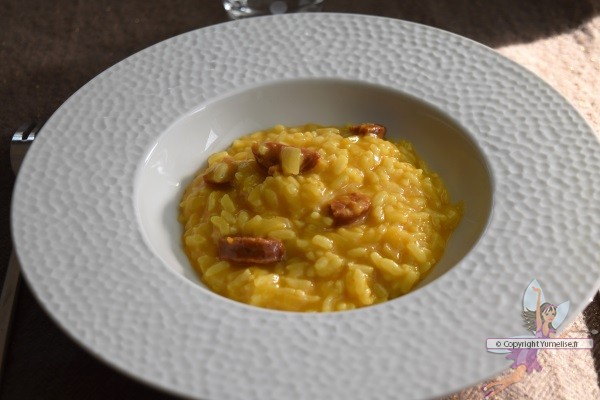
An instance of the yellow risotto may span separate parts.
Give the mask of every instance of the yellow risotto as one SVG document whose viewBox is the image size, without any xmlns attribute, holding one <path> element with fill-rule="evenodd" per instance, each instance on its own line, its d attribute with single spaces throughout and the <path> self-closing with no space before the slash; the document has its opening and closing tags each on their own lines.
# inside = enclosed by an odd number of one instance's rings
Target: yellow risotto
<svg viewBox="0 0 600 400">
<path fill-rule="evenodd" d="M 347 310 L 383 302 L 409 292 L 441 258 L 448 238 L 462 216 L 462 204 L 452 204 L 439 176 L 427 168 L 407 141 L 395 143 L 384 139 L 385 128 L 375 124 L 335 127 L 327 127 L 311 124 L 297 127 L 277 126 L 239 138 L 226 151 L 213 154 L 208 161 L 208 168 L 201 170 L 186 189 L 180 205 L 180 221 L 184 226 L 183 243 L 187 256 L 204 283 L 214 292 L 241 302 L 266 308 L 295 311 L 332 311 Z"/>
</svg>

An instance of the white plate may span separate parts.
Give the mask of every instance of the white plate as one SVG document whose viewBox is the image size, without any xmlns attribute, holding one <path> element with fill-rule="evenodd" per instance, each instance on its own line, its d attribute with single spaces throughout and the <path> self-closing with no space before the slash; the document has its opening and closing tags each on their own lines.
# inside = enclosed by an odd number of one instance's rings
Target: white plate
<svg viewBox="0 0 600 400">
<path fill-rule="evenodd" d="M 43 306 L 65 331 L 90 352 L 120 370 L 157 387 L 186 396 L 206 399 L 423 398 L 447 394 L 496 374 L 510 364 L 504 357 L 485 352 L 485 338 L 522 335 L 520 310 L 524 289 L 536 277 L 552 302 L 571 301 L 567 323 L 583 310 L 599 283 L 598 264 L 600 213 L 600 144 L 586 123 L 565 100 L 537 77 L 482 45 L 443 31 L 393 19 L 341 14 L 298 14 L 230 22 L 181 35 L 143 51 L 110 68 L 78 91 L 53 115 L 28 153 L 15 188 L 12 219 L 14 237 L 24 238 L 15 245 L 28 282 Z M 285 313 L 258 309 L 220 298 L 186 277 L 185 259 L 177 261 L 177 240 L 158 249 L 143 209 L 143 197 L 152 194 L 139 189 L 162 141 L 175 138 L 171 133 L 219 100 L 270 84 L 283 85 L 305 79 L 368 84 L 417 98 L 455 120 L 464 129 L 487 164 L 493 206 L 485 231 L 469 252 L 437 280 L 400 299 L 356 311 L 324 314 Z M 239 134 L 279 119 L 277 106 L 271 119 L 239 120 L 232 111 L 229 125 Z M 178 191 L 190 176 L 165 171 L 165 180 Z M 165 209 L 160 216 L 167 230 L 176 211 Z M 178 155 L 167 152 L 155 172 Z M 218 140 L 210 149 L 226 146 Z M 298 112 L 295 117 L 313 119 Z"/>
</svg>

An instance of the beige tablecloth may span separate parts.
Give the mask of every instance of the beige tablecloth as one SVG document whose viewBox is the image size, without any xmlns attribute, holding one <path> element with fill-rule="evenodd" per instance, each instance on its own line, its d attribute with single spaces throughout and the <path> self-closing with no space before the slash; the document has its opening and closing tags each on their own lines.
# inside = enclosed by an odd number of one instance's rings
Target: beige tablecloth
<svg viewBox="0 0 600 400">
<path fill-rule="evenodd" d="M 531 70 L 547 82 L 569 100 L 588 122 L 600 140 L 600 17 L 597 16 L 576 29 L 558 35 L 528 43 L 505 46 L 496 49 L 502 54 Z M 592 353 L 586 350 L 572 351 L 561 351 L 541 350 L 537 357 L 543 369 L 539 372 L 533 371 L 520 382 L 510 386 L 492 398 L 497 399 L 560 399 L 595 400 L 600 399 L 600 391 Z M 595 329 L 590 330 L 586 325 L 583 313 L 561 333 L 561 337 L 570 338 L 578 338 L 591 337 L 596 342 L 600 341 L 600 333 Z M 484 392 L 482 388 L 486 382 L 446 398 L 450 399 L 482 399 Z M 500 379 L 512 371 L 508 371 L 496 379 Z"/>
</svg>

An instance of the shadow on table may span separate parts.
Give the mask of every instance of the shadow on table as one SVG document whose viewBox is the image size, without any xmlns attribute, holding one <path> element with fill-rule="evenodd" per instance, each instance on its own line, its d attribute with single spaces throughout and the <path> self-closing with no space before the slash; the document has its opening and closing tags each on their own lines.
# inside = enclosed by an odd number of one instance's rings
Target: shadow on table
<svg viewBox="0 0 600 400">
<path fill-rule="evenodd" d="M 498 47 L 518 43 L 526 43 L 575 29 L 593 17 L 600 14 L 600 0 L 543 0 L 533 1 L 511 0 L 496 1 L 482 0 L 416 0 L 392 1 L 383 0 L 375 1 L 353 0 L 325 0 L 324 11 L 334 11 L 351 10 L 356 13 L 393 17 L 432 26 L 462 35 L 492 47 Z"/>
<path fill-rule="evenodd" d="M 138 400 L 179 400 L 179 397 L 162 392 L 137 381 L 101 362 L 82 348 L 63 332 L 41 307 L 32 294 L 27 284 L 23 281 L 15 315 L 14 327 L 17 334 L 13 336 L 6 360 L 8 367 L 0 383 L 0 400 L 39 399 L 79 399 L 94 400 L 117 399 Z"/>
<path fill-rule="evenodd" d="M 599 385 L 600 383 L 600 292 L 597 292 L 593 300 L 584 311 L 584 320 L 590 332 L 591 337 L 593 340 L 593 344 L 592 355 L 594 360 L 595 368 L 599 376 Z"/>
</svg>

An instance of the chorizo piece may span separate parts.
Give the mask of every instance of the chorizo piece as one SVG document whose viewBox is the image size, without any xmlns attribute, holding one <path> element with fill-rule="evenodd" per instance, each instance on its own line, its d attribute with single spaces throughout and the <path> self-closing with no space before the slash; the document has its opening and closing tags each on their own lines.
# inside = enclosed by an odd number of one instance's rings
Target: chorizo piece
<svg viewBox="0 0 600 400">
<path fill-rule="evenodd" d="M 293 146 L 289 146 L 281 143 L 273 142 L 262 142 L 252 144 L 252 151 L 257 163 L 266 169 L 269 175 L 273 175 L 276 171 L 285 172 L 289 170 L 286 165 L 282 165 L 282 154 L 286 148 L 293 148 Z M 320 158 L 320 154 L 314 150 L 306 148 L 300 148 L 298 164 L 299 164 L 297 168 L 291 168 L 290 174 L 302 173 L 310 170 L 318 164 Z"/>
<path fill-rule="evenodd" d="M 371 135 L 375 136 L 381 139 L 384 139 L 387 131 L 386 127 L 382 125 L 373 123 L 361 123 L 363 124 L 353 125 L 349 127 L 350 132 L 357 135 L 363 135 L 361 136 Z"/>
<path fill-rule="evenodd" d="M 203 176 L 203 179 L 206 183 L 216 185 L 223 185 L 231 183 L 234 179 L 236 173 L 238 169 L 237 163 L 231 157 L 227 157 L 222 160 L 216 162 L 207 169 Z"/>
<path fill-rule="evenodd" d="M 301 148 L 302 156 L 302 163 L 300 167 L 300 173 L 313 169 L 318 163 L 321 155 L 317 151 L 306 148 Z"/>
<path fill-rule="evenodd" d="M 353 192 L 339 196 L 329 203 L 329 206 L 333 220 L 337 226 L 349 224 L 355 221 L 367 213 L 371 206 L 371 201 L 369 197 L 363 194 Z"/>
<path fill-rule="evenodd" d="M 268 169 L 272 167 L 280 164 L 281 154 L 282 149 L 285 145 L 280 143 L 274 142 L 262 142 L 260 143 L 254 143 L 252 146 L 252 151 L 254 156 L 257 163 L 268 170 Z"/>
<path fill-rule="evenodd" d="M 246 237 L 242 236 L 238 237 L 227 236 L 219 239 L 218 246 L 218 255 L 220 259 L 234 263 L 249 264 L 268 264 L 277 262 L 282 260 L 285 255 L 285 250 L 283 244 L 280 240 L 267 238 L 253 237 Z"/>
</svg>

